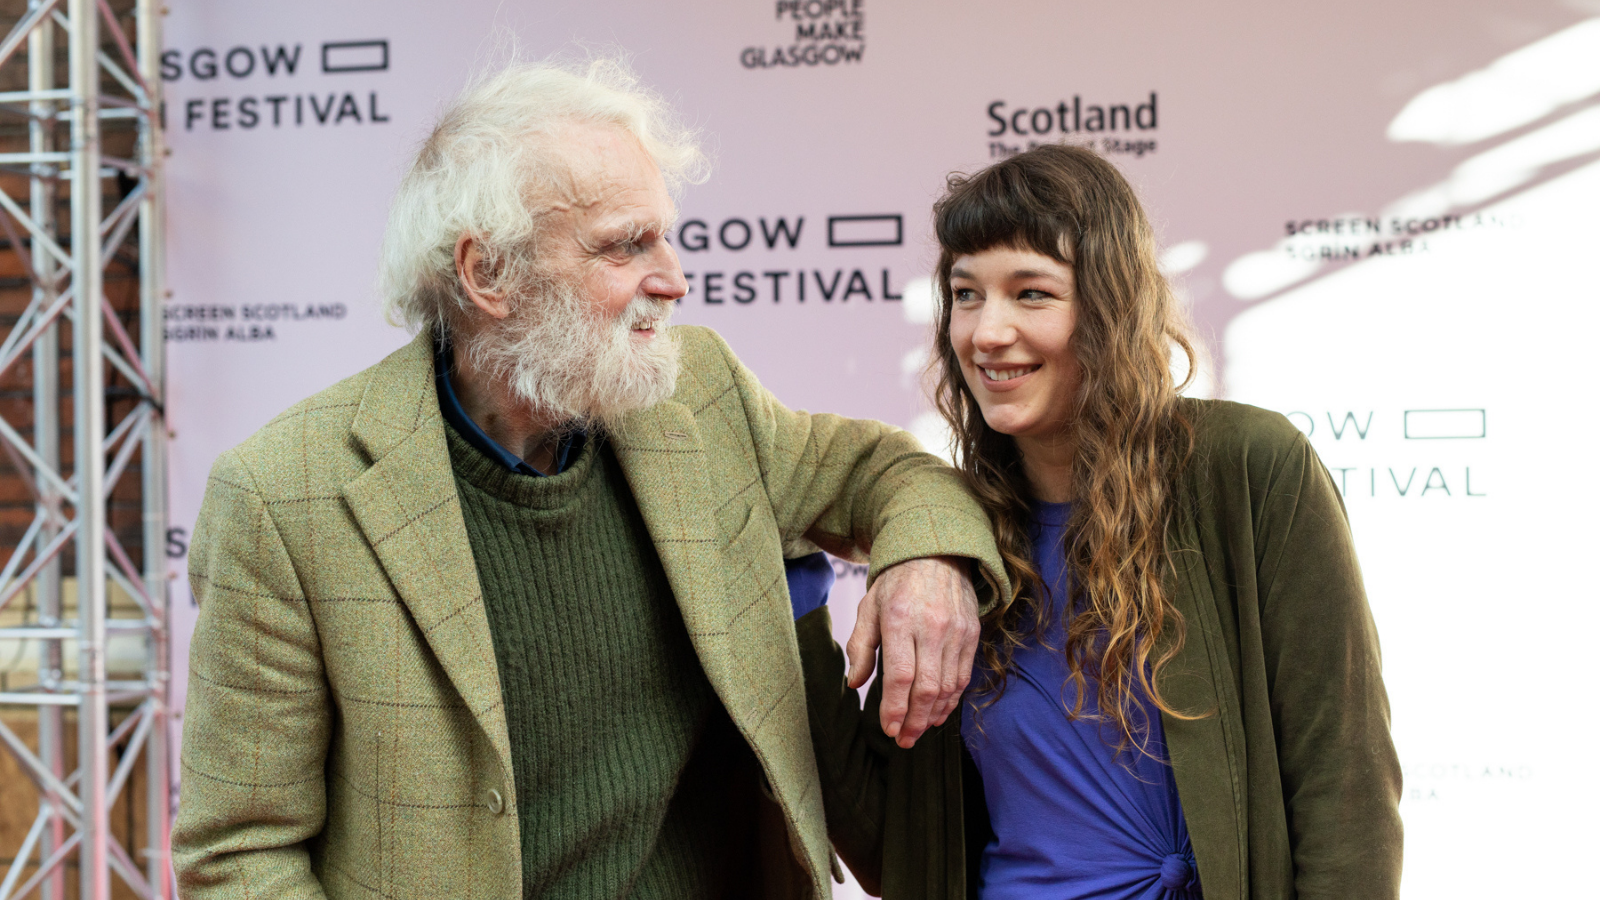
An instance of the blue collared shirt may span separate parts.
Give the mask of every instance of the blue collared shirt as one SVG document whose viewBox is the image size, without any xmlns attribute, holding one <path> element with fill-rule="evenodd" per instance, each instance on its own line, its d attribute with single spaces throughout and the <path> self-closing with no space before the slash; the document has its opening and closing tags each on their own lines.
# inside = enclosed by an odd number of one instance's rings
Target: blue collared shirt
<svg viewBox="0 0 1600 900">
<path fill-rule="evenodd" d="M 519 474 L 542 477 L 548 474 L 559 474 L 566 469 L 576 450 L 581 449 L 585 435 L 581 431 L 561 439 L 556 449 L 554 473 L 540 472 L 490 438 L 465 412 L 453 387 L 450 376 L 452 356 L 449 340 L 436 341 L 435 363 L 436 383 L 442 415 L 446 421 L 473 447 L 510 470 Z"/>
</svg>

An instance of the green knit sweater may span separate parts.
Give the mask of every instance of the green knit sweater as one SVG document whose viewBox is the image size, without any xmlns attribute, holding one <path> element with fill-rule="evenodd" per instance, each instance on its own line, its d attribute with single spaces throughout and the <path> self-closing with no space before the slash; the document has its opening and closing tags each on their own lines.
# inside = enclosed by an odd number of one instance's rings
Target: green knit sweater
<svg viewBox="0 0 1600 900">
<path fill-rule="evenodd" d="M 707 898 L 742 896 L 751 884 L 755 826 L 754 759 L 707 682 L 644 524 L 612 451 L 591 438 L 565 472 L 546 478 L 509 472 L 447 427 L 450 455 L 491 629 L 510 734 L 526 898 Z"/>
</svg>

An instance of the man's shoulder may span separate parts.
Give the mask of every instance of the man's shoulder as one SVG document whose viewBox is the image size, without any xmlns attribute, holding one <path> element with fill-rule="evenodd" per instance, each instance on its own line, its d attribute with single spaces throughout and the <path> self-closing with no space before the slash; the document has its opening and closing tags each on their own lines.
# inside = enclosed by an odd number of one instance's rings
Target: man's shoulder
<svg viewBox="0 0 1600 900">
<path fill-rule="evenodd" d="M 219 457 L 213 472 L 214 479 L 227 473 L 230 480 L 248 480 L 255 489 L 264 493 L 279 494 L 289 485 L 282 483 L 294 472 L 306 472 L 358 455 L 351 437 L 351 428 L 372 375 L 371 368 L 341 381 L 295 404 L 276 416 L 244 441 Z"/>
<path fill-rule="evenodd" d="M 370 396 L 376 380 L 394 375 L 397 362 L 403 367 L 417 352 L 415 340 L 383 360 L 344 379 L 289 407 L 219 459 L 212 475 L 229 470 L 235 478 L 244 476 L 266 495 L 287 496 L 329 489 L 332 479 L 350 478 L 369 465 L 366 455 L 355 436 L 355 425 L 358 415 L 372 415 Z M 418 386 L 396 386 L 400 393 L 415 394 Z"/>
</svg>

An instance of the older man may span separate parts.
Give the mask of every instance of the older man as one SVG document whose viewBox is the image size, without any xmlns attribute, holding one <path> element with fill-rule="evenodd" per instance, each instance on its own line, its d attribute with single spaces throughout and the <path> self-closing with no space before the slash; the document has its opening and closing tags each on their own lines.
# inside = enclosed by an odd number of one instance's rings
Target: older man
<svg viewBox="0 0 1600 900">
<path fill-rule="evenodd" d="M 977 627 L 967 570 L 974 559 L 1004 582 L 985 518 L 951 474 L 903 433 L 878 423 L 788 411 L 766 392 L 712 331 L 666 326 L 686 283 L 666 237 L 675 213 L 670 189 L 702 165 L 690 139 L 619 66 L 599 62 L 581 73 L 547 65 L 514 67 L 470 90 L 437 126 L 399 190 L 386 235 L 384 285 L 391 314 L 420 331 L 406 349 L 289 410 L 215 464 L 196 533 L 190 575 L 202 608 L 193 649 L 175 858 L 185 896 L 494 898 L 825 897 L 831 865 L 782 559 L 819 547 L 870 561 L 876 579 L 853 650 L 863 681 L 880 626 L 893 706 L 884 724 L 906 744 L 952 710 L 969 670 Z"/>
</svg>

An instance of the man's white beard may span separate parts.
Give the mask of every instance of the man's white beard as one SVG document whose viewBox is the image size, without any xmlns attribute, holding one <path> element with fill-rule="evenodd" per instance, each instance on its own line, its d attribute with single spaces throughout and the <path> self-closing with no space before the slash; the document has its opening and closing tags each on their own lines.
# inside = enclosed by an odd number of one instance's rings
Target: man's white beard
<svg viewBox="0 0 1600 900">
<path fill-rule="evenodd" d="M 626 414 L 655 405 L 673 395 L 679 368 L 679 349 L 676 337 L 665 330 L 676 304 L 637 295 L 614 322 L 604 322 L 594 305 L 569 280 L 558 278 L 540 278 L 541 283 L 516 300 L 510 317 L 470 338 L 466 348 L 473 367 L 505 386 L 539 416 L 556 420 L 564 430 L 599 430 L 617 434 Z M 641 343 L 632 335 L 635 328 L 653 323 L 655 338 Z"/>
</svg>

